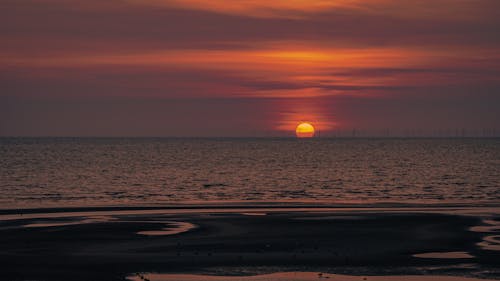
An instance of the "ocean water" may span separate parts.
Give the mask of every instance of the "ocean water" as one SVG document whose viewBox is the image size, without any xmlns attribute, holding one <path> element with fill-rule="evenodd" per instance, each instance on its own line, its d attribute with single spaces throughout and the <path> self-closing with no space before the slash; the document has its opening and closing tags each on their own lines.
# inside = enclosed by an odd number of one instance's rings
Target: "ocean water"
<svg viewBox="0 0 500 281">
<path fill-rule="evenodd" d="M 84 206 L 141 206 L 179 204 L 279 202 L 292 203 L 297 202 L 335 204 L 347 203 L 364 204 L 384 203 L 465 204 L 500 203 L 500 139 L 249 139 L 202 139 L 52 138 L 1 138 L 0 143 L 0 209 L 17 208 Z"/>
</svg>

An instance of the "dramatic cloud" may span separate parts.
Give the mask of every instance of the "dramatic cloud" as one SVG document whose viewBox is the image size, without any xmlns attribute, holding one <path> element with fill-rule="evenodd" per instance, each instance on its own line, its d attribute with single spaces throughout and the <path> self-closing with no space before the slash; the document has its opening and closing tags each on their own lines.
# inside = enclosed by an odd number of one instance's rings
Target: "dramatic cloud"
<svg viewBox="0 0 500 281">
<path fill-rule="evenodd" d="M 499 100 L 500 82 L 500 2 L 495 0 L 440 0 L 432 1 L 360 0 L 278 1 L 167 0 L 87 1 L 65 0 L 5 0 L 0 5 L 0 76 L 2 105 L 0 135 L 79 135 L 182 135 L 285 135 L 300 121 L 314 122 L 325 132 L 360 130 L 376 132 L 407 127 L 429 135 L 442 128 L 467 128 L 471 131 L 498 129 L 498 110 L 488 106 Z M 125 109 L 140 115 L 138 126 L 120 127 L 119 121 Z M 94 126 L 95 111 L 109 123 L 105 130 Z M 83 108 L 79 112 L 57 108 L 80 104 Z M 70 128 L 59 121 L 47 122 L 56 119 L 73 120 L 76 125 Z M 161 103 L 169 113 L 153 114 Z M 159 129 L 166 123 L 175 130 L 165 132 Z M 169 123 L 172 119 L 185 120 L 190 121 Z"/>
</svg>

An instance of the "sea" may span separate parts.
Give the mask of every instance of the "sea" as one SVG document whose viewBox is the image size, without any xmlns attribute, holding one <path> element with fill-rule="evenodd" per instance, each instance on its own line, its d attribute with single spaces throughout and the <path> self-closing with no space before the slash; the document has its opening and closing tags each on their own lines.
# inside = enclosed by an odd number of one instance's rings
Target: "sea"
<svg viewBox="0 0 500 281">
<path fill-rule="evenodd" d="M 169 206 L 187 204 L 213 204 L 217 205 L 236 204 L 354 204 L 358 205 L 391 204 L 467 205 L 500 204 L 500 138 L 433 138 L 327 138 L 305 139 L 283 138 L 0 138 L 0 209 L 111 206 Z"/>
</svg>

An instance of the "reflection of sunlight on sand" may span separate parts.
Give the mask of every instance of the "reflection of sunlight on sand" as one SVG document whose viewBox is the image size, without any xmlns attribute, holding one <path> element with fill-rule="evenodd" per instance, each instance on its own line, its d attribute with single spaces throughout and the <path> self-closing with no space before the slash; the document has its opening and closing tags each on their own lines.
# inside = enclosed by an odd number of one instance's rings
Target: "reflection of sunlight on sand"
<svg viewBox="0 0 500 281">
<path fill-rule="evenodd" d="M 483 220 L 482 222 L 488 225 L 476 226 L 475 226 L 469 229 L 474 232 L 491 233 L 498 231 L 500 231 L 500 223 L 493 220 Z"/>
<path fill-rule="evenodd" d="M 482 279 L 448 276 L 356 276 L 329 274 L 314 272 L 284 272 L 280 273 L 252 276 L 212 276 L 181 274 L 138 274 L 127 279 L 134 281 L 141 281 L 147 279 L 151 281 L 308 281 L 325 280 L 348 281 L 433 281 L 485 281 L 488 279 Z"/>
<path fill-rule="evenodd" d="M 500 221 L 492 220 L 488 220 L 486 219 L 482 221 L 485 225 L 473 227 L 469 229 L 474 232 L 487 233 L 493 233 L 498 235 L 490 235 L 483 237 L 483 241 L 476 244 L 484 250 L 500 251 Z"/>
<path fill-rule="evenodd" d="M 108 222 L 119 219 L 111 216 L 87 216 L 64 221 L 58 220 L 52 220 L 27 224 L 22 226 L 28 228 L 35 228 L 52 227 L 69 226 L 96 223 L 103 223 Z M 142 235 L 152 236 L 167 235 L 172 235 L 187 232 L 197 227 L 192 224 L 187 222 L 167 221 L 146 221 L 124 220 L 121 222 L 144 223 L 162 223 L 167 226 L 159 230 L 138 231 L 137 234 Z"/>
<path fill-rule="evenodd" d="M 500 235 L 496 235 L 492 236 L 485 236 L 487 237 L 483 238 L 483 241 L 477 244 L 479 246 L 486 250 L 500 251 Z"/>
<path fill-rule="evenodd" d="M 101 223 L 106 222 L 117 219 L 111 216 L 87 216 L 89 217 L 84 217 L 80 218 L 77 220 L 68 221 L 54 222 L 53 221 L 34 223 L 33 223 L 25 225 L 23 226 L 27 228 L 46 227 L 66 226 L 73 225 L 85 224 L 94 223 Z"/>
<path fill-rule="evenodd" d="M 185 222 L 167 221 L 169 222 L 165 222 L 167 226 L 167 227 L 163 228 L 160 230 L 138 231 L 137 234 L 151 236 L 172 235 L 187 232 L 197 227 L 191 223 Z"/>
<path fill-rule="evenodd" d="M 246 213 L 241 213 L 242 215 L 251 216 L 266 216 L 267 214 L 268 213 L 260 212 L 244 212 Z"/>
<path fill-rule="evenodd" d="M 342 215 L 338 215 L 336 216 L 322 216 L 306 217 L 302 217 L 292 218 L 295 220 L 309 220 L 313 221 L 322 220 L 361 220 L 367 218 L 363 216 L 358 216 Z"/>
<path fill-rule="evenodd" d="M 475 257 L 466 252 L 431 252 L 433 253 L 428 253 L 414 254 L 413 257 L 422 258 L 446 259 L 464 259 L 473 258 Z"/>
</svg>

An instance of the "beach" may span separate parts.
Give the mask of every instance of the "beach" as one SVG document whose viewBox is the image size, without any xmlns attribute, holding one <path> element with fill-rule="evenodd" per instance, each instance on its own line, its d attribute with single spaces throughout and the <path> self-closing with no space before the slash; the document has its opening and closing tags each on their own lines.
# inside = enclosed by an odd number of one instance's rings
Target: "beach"
<svg viewBox="0 0 500 281">
<path fill-rule="evenodd" d="M 486 281 L 500 280 L 500 0 L 0 0 L 0 256 L 0 281 Z"/>
<path fill-rule="evenodd" d="M 152 273 L 173 274 L 195 274 L 191 280 L 204 280 L 198 275 L 229 276 L 219 280 L 238 280 L 235 276 L 257 276 L 265 274 L 279 274 L 267 280 L 284 280 L 288 277 L 278 275 L 290 272 L 302 272 L 298 280 L 315 280 L 328 274 L 339 274 L 349 276 L 439 276 L 496 279 L 500 279 L 500 251 L 496 250 L 500 228 L 500 210 L 495 207 L 454 207 L 332 208 L 308 206 L 292 207 L 275 206 L 233 207 L 218 208 L 211 207 L 156 208 L 132 209 L 125 208 L 75 209 L 32 210 L 21 214 L 15 210 L 3 210 L 0 216 L 0 239 L 2 274 L 4 280 L 127 280 L 138 280 L 145 278 L 152 280 L 175 280 L 180 276 L 148 275 Z"/>
</svg>

